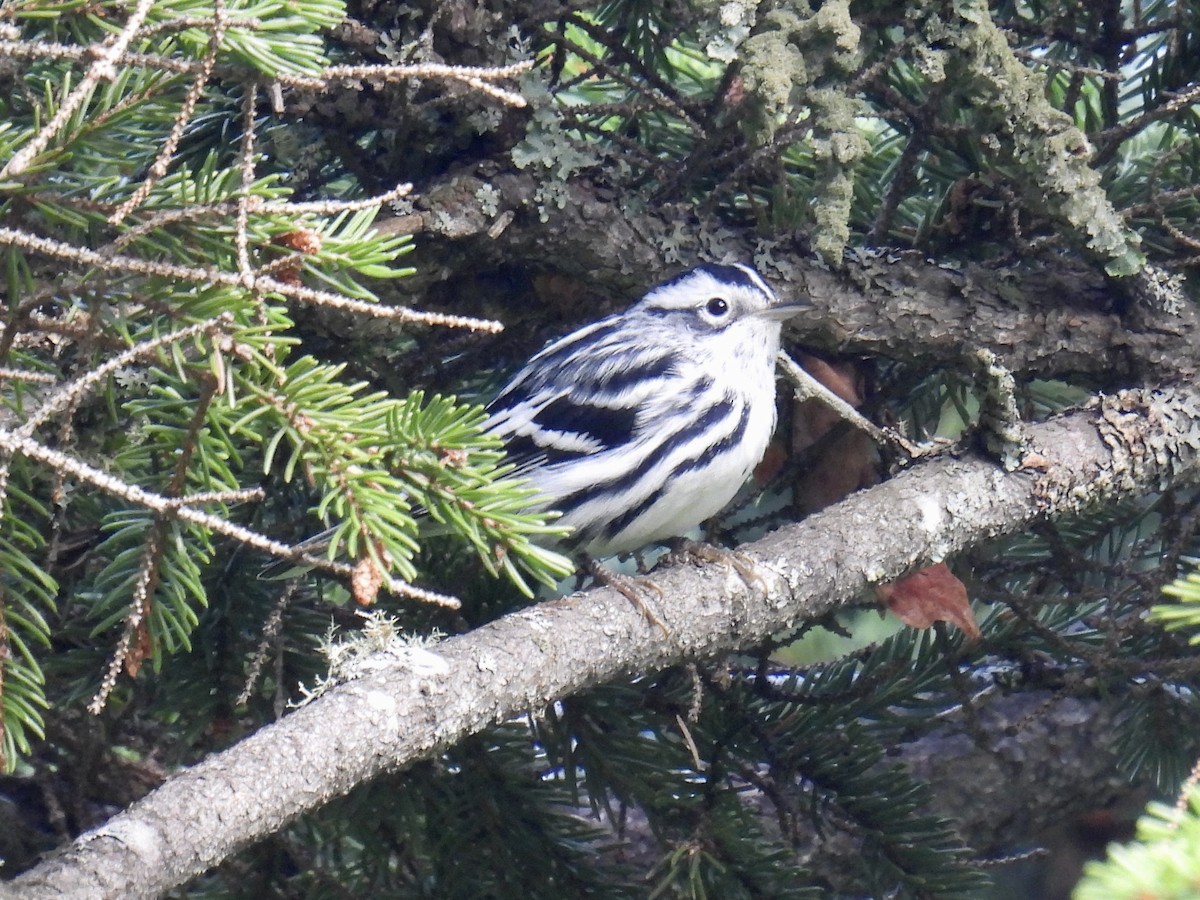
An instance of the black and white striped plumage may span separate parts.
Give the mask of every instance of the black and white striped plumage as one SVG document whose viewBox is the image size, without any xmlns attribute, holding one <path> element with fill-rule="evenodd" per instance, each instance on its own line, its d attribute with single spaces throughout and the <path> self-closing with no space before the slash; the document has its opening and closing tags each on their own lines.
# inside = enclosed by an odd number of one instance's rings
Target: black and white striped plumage
<svg viewBox="0 0 1200 900">
<path fill-rule="evenodd" d="M 534 356 L 492 402 L 485 428 L 505 441 L 511 460 L 573 531 L 568 543 L 593 556 L 604 558 L 685 533 L 726 506 L 763 456 L 776 422 L 774 372 L 782 324 L 799 307 L 781 304 L 759 274 L 746 265 L 705 265 L 655 287 L 631 309 L 590 324 L 553 343 Z"/>
</svg>

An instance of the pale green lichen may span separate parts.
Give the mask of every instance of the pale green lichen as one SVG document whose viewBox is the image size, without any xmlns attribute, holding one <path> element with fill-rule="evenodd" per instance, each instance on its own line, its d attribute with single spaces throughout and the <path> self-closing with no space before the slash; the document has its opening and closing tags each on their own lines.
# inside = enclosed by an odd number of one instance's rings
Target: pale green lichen
<svg viewBox="0 0 1200 900">
<path fill-rule="evenodd" d="M 499 212 L 499 207 L 500 193 L 491 183 L 485 183 L 478 188 L 475 193 L 475 197 L 479 202 L 480 209 L 484 214 L 490 218 L 494 218 Z"/>
<path fill-rule="evenodd" d="M 340 639 L 332 626 L 319 649 L 329 665 L 327 675 L 318 677 L 311 688 L 301 683 L 298 688 L 301 698 L 291 705 L 298 707 L 306 705 L 335 687 L 387 668 L 400 666 L 420 675 L 430 676 L 443 674 L 449 669 L 445 659 L 432 651 L 443 636 L 435 632 L 427 636 L 403 634 L 395 617 L 383 611 L 359 612 L 363 621 L 362 628 Z"/>
<path fill-rule="evenodd" d="M 814 136 L 814 152 L 819 168 L 811 203 L 816 226 L 815 249 L 832 264 L 839 265 L 850 236 L 850 219 L 854 194 L 854 169 L 870 150 L 870 144 L 857 126 L 858 101 L 832 89 L 819 89 L 811 92 L 814 115 L 820 125 Z"/>
<path fill-rule="evenodd" d="M 1016 398 L 1016 382 L 1012 373 L 993 352 L 984 347 L 976 351 L 976 360 L 982 376 L 984 392 L 981 406 L 980 423 L 984 431 L 984 440 L 989 451 L 999 460 L 1006 471 L 1011 472 L 1018 470 L 1027 451 L 1027 439 Z"/>
<path fill-rule="evenodd" d="M 764 17 L 759 31 L 746 39 L 741 50 L 743 83 L 751 100 L 749 117 L 744 120 L 749 136 L 758 143 L 767 144 L 773 139 L 778 125 L 790 107 L 793 93 L 803 90 L 812 79 L 799 44 L 804 22 L 796 13 L 787 10 L 773 10 Z"/>
<path fill-rule="evenodd" d="M 1127 227 L 1102 188 L 1100 174 L 1089 165 L 1091 149 L 1085 137 L 1068 116 L 1046 101 L 1044 78 L 1026 67 L 1014 56 L 1002 31 L 995 25 L 983 0 L 969 0 L 956 4 L 961 27 L 945 29 L 944 39 L 953 45 L 963 63 L 975 108 L 992 112 L 996 129 L 1007 136 L 1005 152 L 1019 167 L 1027 180 L 1025 196 L 1044 205 L 1047 211 L 1088 235 L 1087 246 L 1105 261 L 1106 269 L 1112 275 L 1129 275 L 1139 270 L 1146 260 L 1137 248 L 1140 238 Z"/>
<path fill-rule="evenodd" d="M 750 26 L 753 21 L 757 4 L 754 0 L 729 0 L 713 4 L 704 4 L 711 12 L 703 18 L 707 26 L 697 37 L 709 58 L 728 65 L 738 58 L 740 46 L 750 32 Z M 715 17 L 710 13 L 715 12 Z"/>
<path fill-rule="evenodd" d="M 764 14 L 757 32 L 743 43 L 743 80 L 754 102 L 745 123 L 751 139 L 764 145 L 773 139 L 788 110 L 797 105 L 808 107 L 812 123 L 813 152 L 817 167 L 811 207 L 816 227 L 815 248 L 829 262 L 839 265 L 850 234 L 850 218 L 854 189 L 854 170 L 871 149 L 857 122 L 865 110 L 861 101 L 844 93 L 844 76 L 861 64 L 860 30 L 851 17 L 848 0 L 828 0 L 815 10 L 803 1 Z"/>
<path fill-rule="evenodd" d="M 1182 273 L 1172 273 L 1155 266 L 1148 265 L 1139 273 L 1140 281 L 1137 286 L 1138 300 L 1148 308 L 1174 316 L 1180 316 L 1188 304 L 1184 290 L 1185 278 Z"/>
<path fill-rule="evenodd" d="M 513 163 L 519 169 L 533 168 L 544 170 L 534 197 L 541 222 L 548 221 L 551 206 L 562 210 L 570 199 L 566 180 L 583 170 L 597 165 L 603 160 L 601 144 L 588 144 L 571 137 L 563 127 L 557 111 L 557 102 L 550 94 L 539 74 L 528 73 L 523 79 L 521 92 L 534 111 L 527 126 L 525 137 L 509 152 Z"/>
</svg>

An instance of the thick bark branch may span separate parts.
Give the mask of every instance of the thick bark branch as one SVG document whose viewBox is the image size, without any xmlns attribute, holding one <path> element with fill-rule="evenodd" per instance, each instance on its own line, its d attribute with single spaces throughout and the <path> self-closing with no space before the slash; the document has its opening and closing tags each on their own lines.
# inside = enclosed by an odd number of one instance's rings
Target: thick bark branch
<svg viewBox="0 0 1200 900">
<path fill-rule="evenodd" d="M 803 343 L 815 349 L 943 365 L 958 365 L 982 346 L 993 351 L 1014 374 L 1030 377 L 1086 376 L 1105 388 L 1194 376 L 1200 367 L 1194 335 L 1200 334 L 1200 306 L 1164 312 L 1140 308 L 1127 295 L 1132 285 L 1108 279 L 1099 271 L 1063 257 L 1045 257 L 1005 266 L 932 261 L 916 251 L 848 252 L 844 268 L 834 271 L 814 260 L 806 248 L 775 240 L 770 251 L 712 221 L 694 221 L 694 209 L 653 207 L 634 216 L 610 201 L 612 189 L 578 178 L 568 184 L 570 199 L 562 208 L 534 201 L 538 180 L 530 174 L 507 172 L 486 180 L 461 171 L 426 190 L 417 202 L 429 210 L 380 223 L 384 230 L 422 235 L 412 258 L 419 274 L 398 284 L 411 305 L 477 313 L 482 309 L 462 302 L 480 291 L 463 289 L 476 274 L 521 260 L 527 268 L 559 274 L 583 292 L 602 290 L 618 307 L 682 266 L 718 255 L 755 262 L 779 293 L 807 295 L 815 308 L 798 320 Z M 485 185 L 499 192 L 496 218 L 483 214 L 477 194 Z M 493 240 L 486 232 L 504 215 L 513 219 Z M 580 316 L 593 319 L 598 311 L 580 303 Z M 363 335 L 373 341 L 378 324 L 370 323 Z M 532 348 L 551 335 L 532 336 Z M 674 259 L 665 247 L 682 245 Z M 679 228 L 693 237 L 681 241 Z"/>
<path fill-rule="evenodd" d="M 371 673 L 339 687 L 227 750 L 172 778 L 158 790 L 7 886 L 7 895 L 25 898 L 72 896 L 154 896 L 184 882 L 248 844 L 381 772 L 395 769 L 450 746 L 467 734 L 620 674 L 643 671 L 751 646 L 796 623 L 822 615 L 877 583 L 1033 522 L 1200 477 L 1200 390 L 1190 387 L 1127 392 L 1028 430 L 1038 468 L 1009 474 L 984 459 L 936 459 L 742 548 L 757 561 L 763 585 L 750 585 L 720 566 L 667 568 L 654 575 L 668 599 L 655 604 L 670 635 L 649 624 L 624 596 L 605 588 L 538 605 L 428 648 L 388 655 Z"/>
</svg>

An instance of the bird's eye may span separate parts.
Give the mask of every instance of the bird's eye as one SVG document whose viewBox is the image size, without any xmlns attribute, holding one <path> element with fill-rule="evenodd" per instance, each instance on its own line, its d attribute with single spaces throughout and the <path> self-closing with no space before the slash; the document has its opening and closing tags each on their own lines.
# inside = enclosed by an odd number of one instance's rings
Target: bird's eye
<svg viewBox="0 0 1200 900">
<path fill-rule="evenodd" d="M 727 301 L 720 297 L 715 297 L 708 300 L 706 306 L 706 310 L 711 316 L 718 317 L 724 316 L 729 311 L 729 305 Z"/>
</svg>

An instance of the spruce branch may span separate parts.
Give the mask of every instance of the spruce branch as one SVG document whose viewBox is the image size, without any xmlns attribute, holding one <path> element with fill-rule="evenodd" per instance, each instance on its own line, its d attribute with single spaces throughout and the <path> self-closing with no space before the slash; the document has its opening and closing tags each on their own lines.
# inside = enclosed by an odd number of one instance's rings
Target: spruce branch
<svg viewBox="0 0 1200 900">
<path fill-rule="evenodd" d="M 125 272 L 182 280 L 202 285 L 222 285 L 242 288 L 254 293 L 274 294 L 350 313 L 414 323 L 460 328 L 496 333 L 503 327 L 499 322 L 471 317 L 420 311 L 402 307 L 383 306 L 325 291 L 289 284 L 269 276 L 228 272 L 214 267 L 200 268 L 121 255 L 109 255 L 64 242 L 5 227 L 0 227 L 0 244 L 13 245 L 33 252 L 110 272 Z"/>
<path fill-rule="evenodd" d="M 174 119 L 170 132 L 157 153 L 153 162 L 132 195 L 118 207 L 109 220 L 110 225 L 118 225 L 151 194 L 157 182 L 165 175 L 187 125 L 191 120 L 197 103 L 212 74 L 227 26 L 227 13 L 224 0 L 213 0 L 213 13 L 209 43 L 200 66 Z"/>
<path fill-rule="evenodd" d="M 114 356 L 75 379 L 62 386 L 41 403 L 34 414 L 30 416 L 17 432 L 23 436 L 32 436 L 36 430 L 55 416 L 77 405 L 85 394 L 94 390 L 113 373 L 139 360 L 148 359 L 161 349 L 171 344 L 180 344 L 190 338 L 202 334 L 212 337 L 227 328 L 233 321 L 232 314 L 224 313 L 218 316 L 145 340 Z"/>
<path fill-rule="evenodd" d="M 171 498 L 122 481 L 69 455 L 46 446 L 7 428 L 0 427 L 0 450 L 10 454 L 20 454 L 137 506 L 194 524 L 276 557 L 302 563 L 348 579 L 356 575 L 356 567 L 347 563 L 329 560 L 267 537 L 257 532 L 180 502 L 179 498 Z M 417 587 L 381 573 L 383 588 L 388 592 L 433 604 L 455 608 L 460 604 L 455 598 Z"/>
<path fill-rule="evenodd" d="M 518 612 L 475 630 L 424 649 L 428 664 L 415 669 L 407 658 L 373 667 L 242 742 L 169 780 L 158 790 L 9 885 L 10 895 L 32 900 L 83 887 L 131 896 L 152 896 L 178 885 L 297 816 L 382 772 L 443 751 L 464 736 L 623 673 L 646 671 L 755 645 L 781 631 L 820 617 L 878 583 L 988 539 L 1085 509 L 1200 479 L 1200 390 L 1193 386 L 1127 392 L 1098 400 L 1087 409 L 1030 427 L 1028 439 L 1048 460 L 1042 471 L 1008 473 L 984 459 L 938 459 L 922 462 L 882 485 L 861 492 L 822 512 L 738 549 L 756 561 L 763 586 L 749 582 L 719 565 L 670 567 L 654 574 L 669 601 L 658 605 L 670 635 L 651 627 L 623 595 L 605 587 Z"/>
<path fill-rule="evenodd" d="M 412 183 L 403 183 L 388 191 L 368 197 L 350 200 L 333 199 L 299 202 L 271 200 L 256 196 L 253 201 L 255 211 L 262 215 L 276 215 L 292 218 L 313 215 L 330 217 L 349 212 L 356 212 L 382 207 L 409 196 L 413 189 Z M 205 219 L 219 219 L 237 215 L 240 201 L 192 205 L 179 209 L 156 212 L 134 227 L 122 232 L 107 248 L 111 252 L 116 252 L 133 241 L 174 223 L 199 221 Z M 286 262 L 288 258 L 281 258 L 264 264 L 259 270 L 259 274 L 269 274 L 277 266 Z M 75 198 L 53 196 L 56 201 L 69 204 L 75 202 Z M 40 196 L 49 197 L 44 191 Z"/>
<path fill-rule="evenodd" d="M 100 686 L 88 709 L 93 715 L 100 715 L 116 685 L 120 670 L 125 669 L 132 676 L 136 675 L 144 658 L 151 653 L 151 641 L 147 626 L 149 607 L 160 576 L 159 567 L 170 518 L 161 512 L 154 519 L 143 542 L 143 550 L 122 633 Z M 218 380 L 210 374 L 201 381 L 200 390 L 186 433 L 177 450 L 174 471 L 164 493 L 168 499 L 176 497 L 183 491 L 192 459 L 196 451 L 198 438 L 219 388 Z M 130 654 L 136 647 L 136 656 Z M 168 505 L 169 510 L 179 509 Z"/>
<path fill-rule="evenodd" d="M 11 157 L 0 171 L 0 179 L 20 177 L 38 154 L 43 151 L 89 98 L 99 83 L 116 77 L 121 60 L 129 45 L 137 35 L 157 0 L 139 0 L 119 33 L 107 40 L 101 48 L 92 48 L 89 57 L 92 62 L 83 78 L 71 91 L 59 106 L 54 115 L 24 147 Z"/>
<path fill-rule="evenodd" d="M 44 424 L 55 416 L 75 407 L 86 394 L 93 390 L 113 373 L 136 361 L 147 357 L 164 347 L 203 333 L 211 336 L 232 322 L 232 315 L 223 315 L 141 342 L 77 378 L 60 387 L 43 401 L 36 410 L 13 434 L 19 438 L 29 438 Z M 2 507 L 7 490 L 11 454 L 0 451 L 0 507 Z"/>
</svg>

